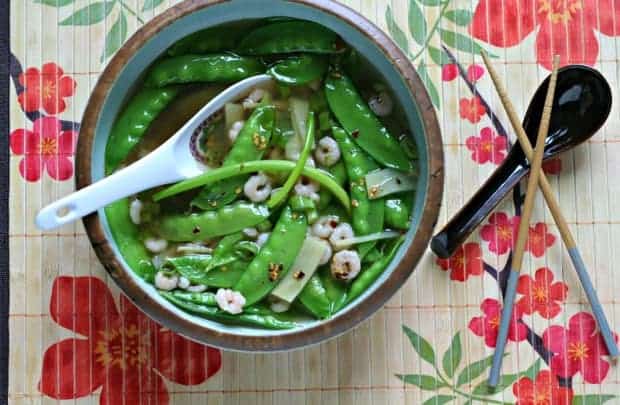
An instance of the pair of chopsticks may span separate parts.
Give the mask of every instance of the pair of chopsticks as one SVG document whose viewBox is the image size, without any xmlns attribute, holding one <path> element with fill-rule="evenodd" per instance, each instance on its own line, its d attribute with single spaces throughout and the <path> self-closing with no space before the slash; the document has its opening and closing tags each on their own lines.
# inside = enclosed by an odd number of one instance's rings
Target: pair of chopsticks
<svg viewBox="0 0 620 405">
<path fill-rule="evenodd" d="M 610 356 L 617 357 L 619 353 L 614 337 L 592 283 L 589 277 L 577 246 L 548 181 L 541 169 L 546 138 L 548 131 L 558 72 L 559 57 L 555 56 L 553 60 L 553 68 L 549 83 L 534 151 L 522 126 L 504 87 L 501 83 L 497 74 L 485 52 L 481 52 L 482 57 L 513 128 L 516 133 L 521 146 L 531 166 L 530 174 L 527 185 L 526 195 L 509 276 L 505 293 L 499 332 L 497 339 L 488 385 L 495 388 L 498 384 L 502 361 L 513 310 L 516 289 L 523 258 L 535 196 L 539 184 L 555 222 L 558 228 L 589 301 Z"/>
</svg>

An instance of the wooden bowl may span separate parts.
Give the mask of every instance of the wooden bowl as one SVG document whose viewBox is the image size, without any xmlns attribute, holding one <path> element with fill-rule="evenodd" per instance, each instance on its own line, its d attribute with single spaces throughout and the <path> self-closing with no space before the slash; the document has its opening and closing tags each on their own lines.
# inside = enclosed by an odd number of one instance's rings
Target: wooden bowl
<svg viewBox="0 0 620 405">
<path fill-rule="evenodd" d="M 443 157 L 440 131 L 432 104 L 423 84 L 409 60 L 386 34 L 362 16 L 341 4 L 326 0 L 188 0 L 169 9 L 146 24 L 127 41 L 109 63 L 96 84 L 85 111 L 79 136 L 76 163 L 76 182 L 78 190 L 103 177 L 105 144 L 116 115 L 144 71 L 162 52 L 179 39 L 197 30 L 232 21 L 278 16 L 285 16 L 315 21 L 324 25 L 336 32 L 367 59 L 390 87 L 406 117 L 419 153 L 419 182 L 413 209 L 413 224 L 403 245 L 391 265 L 369 290 L 330 320 L 310 322 L 292 331 L 271 331 L 224 325 L 197 317 L 182 311 L 161 298 L 152 286 L 135 275 L 120 255 L 110 232 L 103 209 L 83 219 L 85 227 L 97 256 L 123 292 L 147 314 L 163 325 L 194 340 L 226 349 L 245 351 L 272 351 L 298 348 L 334 337 L 354 327 L 377 311 L 403 285 L 426 250 L 438 215 L 443 187 Z"/>
</svg>

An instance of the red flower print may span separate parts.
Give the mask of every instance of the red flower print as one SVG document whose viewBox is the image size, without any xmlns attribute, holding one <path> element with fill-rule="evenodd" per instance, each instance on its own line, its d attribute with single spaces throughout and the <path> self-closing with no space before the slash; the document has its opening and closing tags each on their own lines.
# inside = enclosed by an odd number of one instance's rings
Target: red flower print
<svg viewBox="0 0 620 405">
<path fill-rule="evenodd" d="M 515 242 L 520 220 L 520 217 L 516 216 L 510 217 L 504 212 L 495 212 L 489 218 L 489 224 L 483 226 L 480 232 L 481 238 L 485 241 L 489 242 L 489 250 L 497 254 L 503 254 L 509 251 Z"/>
<path fill-rule="evenodd" d="M 480 246 L 478 243 L 466 243 L 458 248 L 456 252 L 449 259 L 437 259 L 437 264 L 445 271 L 450 270 L 450 279 L 463 282 L 467 280 L 470 275 L 480 275 L 483 273 L 482 254 Z"/>
<path fill-rule="evenodd" d="M 479 317 L 472 318 L 469 324 L 469 328 L 475 335 L 484 337 L 485 342 L 488 347 L 495 347 L 500 324 L 502 308 L 498 300 L 487 298 L 482 303 L 480 307 L 484 315 Z M 519 321 L 522 315 L 521 311 L 518 307 L 514 307 L 512 319 L 507 339 L 516 342 L 525 340 L 527 336 L 527 327 Z"/>
<path fill-rule="evenodd" d="M 528 241 L 527 240 L 526 250 L 531 252 L 533 256 L 538 257 L 543 256 L 547 248 L 553 245 L 556 238 L 551 234 L 547 232 L 547 225 L 540 222 L 529 228 Z"/>
<path fill-rule="evenodd" d="M 557 325 L 550 326 L 542 335 L 543 343 L 546 348 L 554 353 L 550 365 L 552 371 L 557 375 L 564 378 L 571 377 L 580 372 L 587 383 L 596 384 L 601 383 L 607 375 L 610 365 L 601 357 L 609 354 L 600 333 L 596 332 L 596 321 L 590 313 L 580 312 L 570 317 L 568 329 Z"/>
<path fill-rule="evenodd" d="M 499 164 L 505 157 L 507 142 L 505 137 L 495 134 L 490 127 L 485 127 L 481 129 L 479 137 L 473 136 L 467 138 L 466 143 L 467 148 L 472 152 L 472 160 L 478 163 L 483 164 L 489 162 L 496 164 Z"/>
<path fill-rule="evenodd" d="M 478 81 L 484 74 L 484 72 L 485 72 L 483 67 L 477 64 L 473 64 L 468 67 L 467 72 L 467 77 L 470 82 L 474 83 Z"/>
<path fill-rule="evenodd" d="M 620 0 L 481 0 L 477 6 L 469 30 L 474 37 L 499 47 L 510 47 L 519 43 L 532 32 L 536 30 L 536 53 L 538 63 L 550 70 L 552 55 L 559 54 L 561 58 L 561 65 L 570 64 L 594 64 L 599 52 L 599 45 L 594 31 L 597 30 L 608 36 L 620 36 Z"/>
<path fill-rule="evenodd" d="M 41 71 L 33 67 L 29 68 L 19 76 L 19 83 L 24 87 L 24 91 L 18 95 L 18 100 L 23 109 L 27 112 L 36 111 L 42 107 L 49 114 L 57 114 L 63 112 L 66 108 L 65 98 L 73 95 L 77 83 L 70 76 L 65 76 L 63 70 L 54 63 L 47 63 L 42 66 Z"/>
<path fill-rule="evenodd" d="M 544 267 L 536 271 L 534 280 L 530 275 L 524 275 L 520 276 L 518 281 L 517 292 L 524 296 L 517 301 L 517 305 L 522 309 L 523 313 L 530 314 L 537 312 L 545 319 L 551 319 L 558 315 L 561 311 L 560 303 L 565 302 L 568 291 L 568 286 L 562 282 L 553 283 L 554 275 L 548 268 Z"/>
<path fill-rule="evenodd" d="M 535 382 L 528 377 L 523 377 L 513 384 L 513 393 L 517 400 L 515 405 L 571 405 L 573 397 L 573 390 L 570 388 L 561 387 L 557 378 L 548 370 L 541 370 L 536 377 Z"/>
<path fill-rule="evenodd" d="M 459 73 L 458 68 L 456 64 L 444 64 L 442 68 L 442 80 L 445 81 L 451 81 L 457 78 Z"/>
<path fill-rule="evenodd" d="M 120 296 L 120 312 L 116 308 L 112 294 L 100 279 L 92 277 L 58 277 L 53 285 L 50 303 L 50 313 L 53 320 L 59 325 L 85 337 L 68 338 L 58 342 L 47 348 L 44 355 L 39 389 L 43 394 L 56 399 L 71 399 L 86 396 L 101 388 L 100 404 L 168 404 L 168 393 L 163 378 L 185 385 L 199 385 L 221 368 L 221 354 L 219 350 L 192 342 L 164 328 L 144 315 L 124 296 Z"/>
<path fill-rule="evenodd" d="M 56 180 L 68 180 L 73 174 L 73 165 L 70 158 L 74 153 L 77 133 L 73 131 L 63 131 L 59 120 L 54 117 L 41 117 L 34 122 L 32 131 L 24 129 L 14 130 L 10 135 L 10 148 L 14 154 L 24 156 L 19 165 L 20 174 L 28 181 L 38 181 L 41 177 L 44 167 L 50 177 Z"/>
<path fill-rule="evenodd" d="M 547 160 L 543 163 L 542 167 L 545 173 L 549 175 L 559 175 L 562 169 L 562 162 L 560 158 L 552 158 L 548 160 Z"/>
<path fill-rule="evenodd" d="M 459 111 L 461 118 L 469 120 L 472 123 L 478 123 L 486 111 L 480 100 L 478 96 L 474 96 L 472 99 L 462 98 L 459 102 Z"/>
</svg>

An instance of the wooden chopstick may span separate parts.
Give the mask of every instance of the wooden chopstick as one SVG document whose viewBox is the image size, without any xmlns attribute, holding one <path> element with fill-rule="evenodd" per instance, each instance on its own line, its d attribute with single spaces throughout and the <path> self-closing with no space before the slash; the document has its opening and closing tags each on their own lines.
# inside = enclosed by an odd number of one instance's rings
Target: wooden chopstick
<svg viewBox="0 0 620 405">
<path fill-rule="evenodd" d="M 614 358 L 620 355 L 619 350 L 601 304 L 596 293 L 577 245 L 549 182 L 545 175 L 543 171 L 539 175 L 539 184 L 553 218 L 557 226 L 590 304 L 610 356 Z M 532 161 L 534 152 L 528 137 L 512 104 L 499 78 L 486 53 L 482 52 L 481 54 L 487 69 L 510 121 L 513 129 L 528 160 Z"/>
<path fill-rule="evenodd" d="M 529 223 L 534 205 L 534 201 L 538 187 L 539 177 L 542 165 L 546 136 L 548 131 L 557 77 L 557 73 L 559 62 L 559 57 L 555 56 L 553 62 L 553 68 L 543 109 L 533 158 L 530 163 L 531 167 L 523 210 L 518 230 L 518 234 L 510 272 L 504 297 L 504 304 L 501 316 L 499 330 L 488 383 L 489 387 L 496 387 L 498 383 L 507 337 L 512 315 L 517 283 L 522 264 L 529 228 Z"/>
</svg>

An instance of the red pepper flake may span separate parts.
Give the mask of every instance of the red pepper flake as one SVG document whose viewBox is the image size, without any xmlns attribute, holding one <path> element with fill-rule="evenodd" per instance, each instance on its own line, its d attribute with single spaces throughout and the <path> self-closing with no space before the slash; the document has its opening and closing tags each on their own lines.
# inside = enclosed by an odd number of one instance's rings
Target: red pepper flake
<svg viewBox="0 0 620 405">
<path fill-rule="evenodd" d="M 351 202 L 351 205 L 355 208 L 359 207 L 359 203 L 358 200 L 353 199 Z"/>
<path fill-rule="evenodd" d="M 355 129 L 357 130 L 352 131 L 351 135 L 353 136 L 351 137 L 358 138 L 360 134 L 360 133 L 359 129 Z"/>
<path fill-rule="evenodd" d="M 273 282 L 277 280 L 283 268 L 283 264 L 277 264 L 273 262 L 269 264 L 269 280 Z"/>
<path fill-rule="evenodd" d="M 302 271 L 296 271 L 293 275 L 294 278 L 298 280 L 300 280 L 304 278 L 305 277 L 305 273 Z"/>
<path fill-rule="evenodd" d="M 193 234 L 197 234 L 200 233 L 201 230 L 199 226 L 195 226 L 192 231 Z"/>
</svg>

